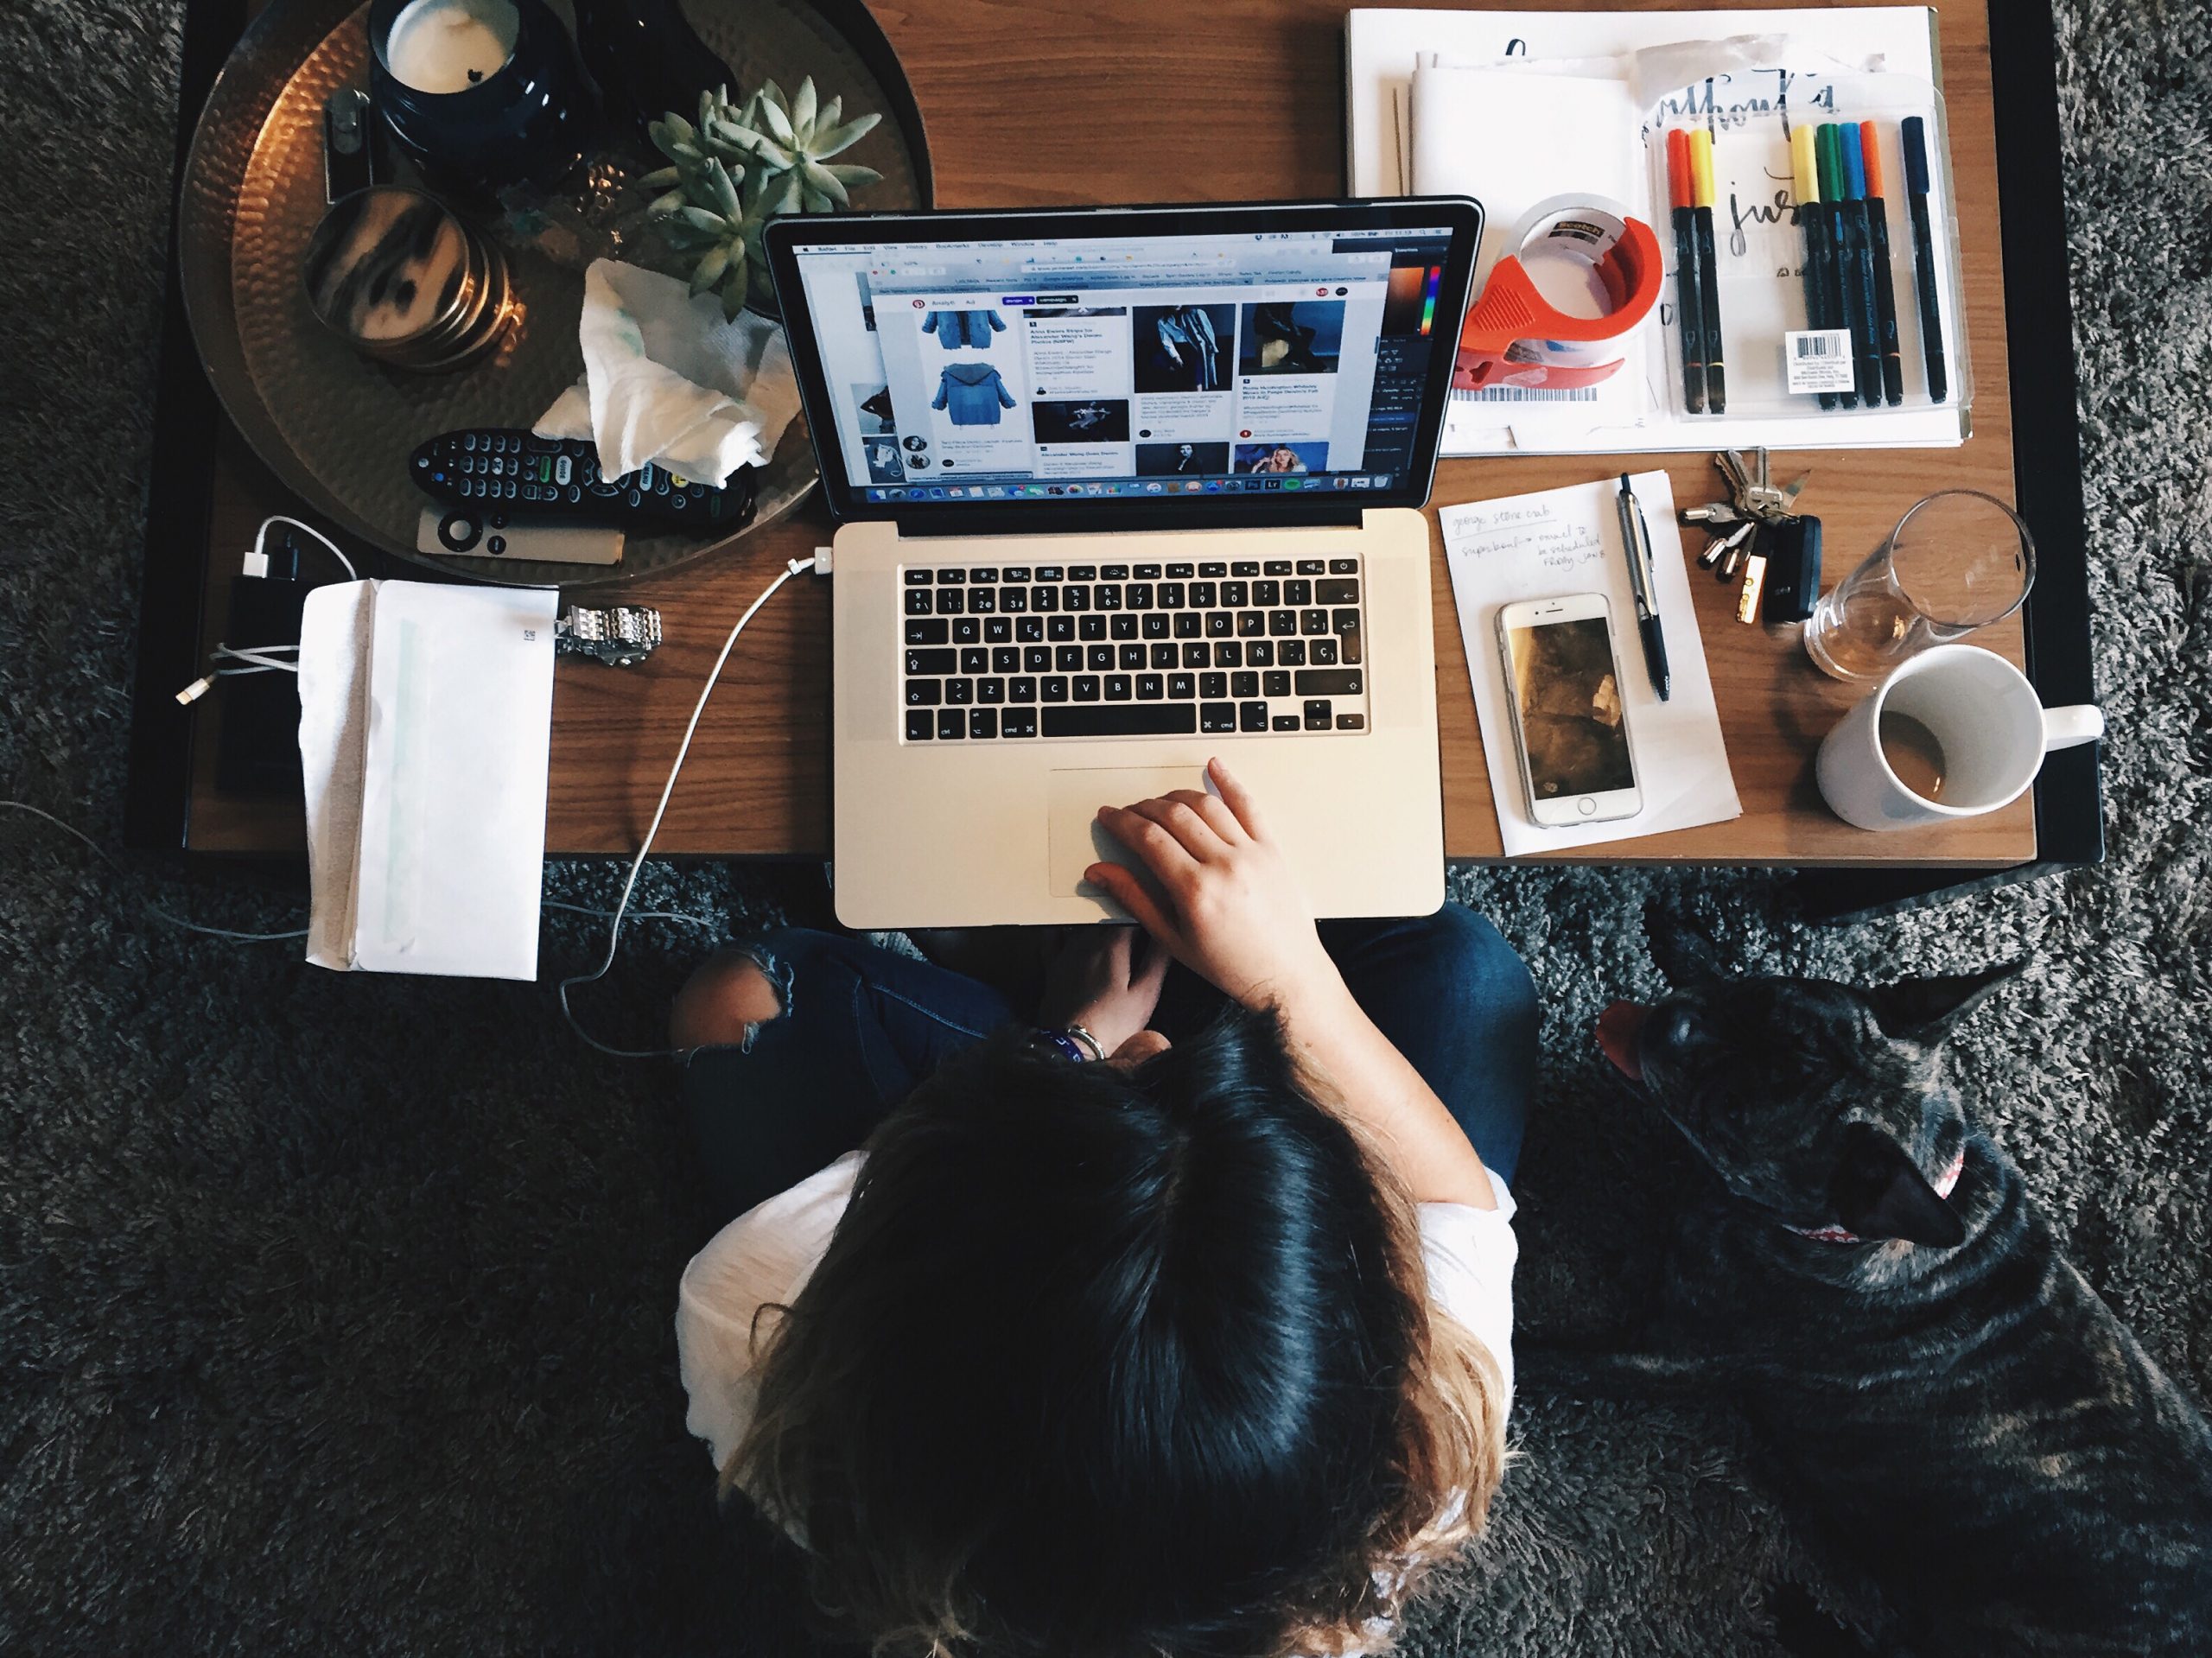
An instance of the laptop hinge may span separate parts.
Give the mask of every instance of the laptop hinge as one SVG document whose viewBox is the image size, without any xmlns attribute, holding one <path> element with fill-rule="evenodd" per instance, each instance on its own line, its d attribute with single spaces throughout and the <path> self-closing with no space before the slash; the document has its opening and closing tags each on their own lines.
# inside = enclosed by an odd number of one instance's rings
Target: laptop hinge
<svg viewBox="0 0 2212 1658">
<path fill-rule="evenodd" d="M 932 513 L 919 520 L 902 517 L 893 520 L 902 540 L 1019 534 L 1024 537 L 1120 535 L 1159 531 L 1245 531 L 1305 528 L 1359 529 L 1363 522 L 1363 509 L 1354 505 L 1338 505 L 1332 502 L 1325 505 L 1285 507 L 1261 515 L 1224 515 L 1218 510 L 1192 510 L 1168 505 L 1138 514 L 1118 512 L 1110 526 L 1071 524 L 1060 516 L 1068 509 L 1046 505 L 1033 513 L 1018 509 L 983 509 L 974 512 Z"/>
</svg>

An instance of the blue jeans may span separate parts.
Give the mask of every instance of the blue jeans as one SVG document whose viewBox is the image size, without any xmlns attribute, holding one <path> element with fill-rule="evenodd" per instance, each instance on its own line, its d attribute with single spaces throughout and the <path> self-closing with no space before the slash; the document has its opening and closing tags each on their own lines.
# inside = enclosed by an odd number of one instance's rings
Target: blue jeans
<svg viewBox="0 0 2212 1658">
<path fill-rule="evenodd" d="M 756 1027 L 748 1044 L 696 1049 L 684 1065 L 683 1091 L 708 1183 L 724 1217 L 734 1217 L 862 1144 L 877 1123 L 948 1055 L 1032 1014 L 984 982 L 840 935 L 785 928 L 745 943 L 777 987 L 784 1013 Z M 1539 1010 L 1527 969 L 1486 918 L 1448 902 L 1435 916 L 1403 920 L 1322 922 L 1319 934 L 1357 1002 L 1440 1097 L 1489 1168 L 1511 1182 L 1533 1092 Z M 1171 971 L 1152 1026 L 1173 1041 L 1198 1031 L 1223 1006 L 1219 992 L 1179 967 Z"/>
</svg>

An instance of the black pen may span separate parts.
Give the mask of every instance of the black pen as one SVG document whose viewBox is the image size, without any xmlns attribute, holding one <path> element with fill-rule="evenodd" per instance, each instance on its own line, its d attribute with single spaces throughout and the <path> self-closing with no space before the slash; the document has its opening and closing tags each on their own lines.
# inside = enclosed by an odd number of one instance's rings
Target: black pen
<svg viewBox="0 0 2212 1658">
<path fill-rule="evenodd" d="M 1714 224 L 1717 199 L 1711 131 L 1700 129 L 1691 133 L 1688 140 L 1692 167 L 1696 243 L 1700 264 L 1707 408 L 1714 416 L 1726 412 L 1725 355 L 1719 291 L 1719 272 Z"/>
<path fill-rule="evenodd" d="M 1617 505 L 1624 551 L 1628 561 L 1639 632 L 1650 681 L 1662 702 L 1670 697 L 1670 677 L 1656 590 L 1656 572 L 1647 524 L 1627 474 L 1621 475 Z"/>
<path fill-rule="evenodd" d="M 1692 415 L 1703 414 L 1707 408 L 1707 379 L 1703 327 L 1703 288 L 1695 230 L 1694 194 L 1688 130 L 1674 128 L 1667 137 L 1669 187 L 1677 264 L 1676 302 L 1683 364 L 1685 409 Z"/>
<path fill-rule="evenodd" d="M 1859 124 L 1860 149 L 1870 228 L 1877 316 L 1880 334 L 1881 368 L 1885 403 L 1895 408 L 1903 403 L 1903 378 L 1899 328 L 1885 191 L 1875 123 L 1867 120 Z"/>
<path fill-rule="evenodd" d="M 1916 284 L 1930 398 L 1936 403 L 1945 402 L 1949 390 L 1934 251 L 1929 202 L 1930 183 L 1923 119 L 1911 117 L 1901 124 L 1910 211 L 1914 237 Z"/>
</svg>

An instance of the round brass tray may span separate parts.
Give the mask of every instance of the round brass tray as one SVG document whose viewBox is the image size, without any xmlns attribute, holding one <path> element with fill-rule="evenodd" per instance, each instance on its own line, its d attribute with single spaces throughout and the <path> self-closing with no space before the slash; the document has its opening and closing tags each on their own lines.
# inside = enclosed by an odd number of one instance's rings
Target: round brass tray
<svg viewBox="0 0 2212 1658">
<path fill-rule="evenodd" d="M 214 84 L 195 131 L 179 207 L 178 253 L 182 298 L 201 361 L 226 410 L 260 458 L 315 512 L 394 554 L 436 569 L 490 581 L 546 586 L 590 586 L 661 573 L 726 548 L 791 509 L 818 481 L 803 416 L 793 421 L 758 480 L 757 513 L 747 528 L 717 542 L 671 535 L 632 535 L 618 568 L 424 554 L 416 549 L 423 497 L 407 479 L 406 457 L 423 440 L 452 429 L 530 426 L 582 372 L 576 335 L 584 266 L 592 254 L 647 238 L 632 174 L 658 162 L 619 143 L 590 162 L 574 184 L 581 238 L 556 200 L 534 219 L 461 210 L 496 235 L 509 257 L 521 314 L 516 326 L 484 361 L 450 373 L 405 373 L 365 360 L 320 326 L 308 306 L 301 275 L 307 242 L 326 210 L 321 111 L 331 92 L 367 84 L 366 4 L 350 0 L 274 0 L 246 29 Z M 852 111 L 880 110 L 887 119 L 844 156 L 884 174 L 857 204 L 878 211 L 927 207 L 931 196 L 925 134 L 896 57 L 860 0 L 686 0 L 687 18 L 748 88 L 767 77 L 791 89 L 807 74 Z"/>
</svg>

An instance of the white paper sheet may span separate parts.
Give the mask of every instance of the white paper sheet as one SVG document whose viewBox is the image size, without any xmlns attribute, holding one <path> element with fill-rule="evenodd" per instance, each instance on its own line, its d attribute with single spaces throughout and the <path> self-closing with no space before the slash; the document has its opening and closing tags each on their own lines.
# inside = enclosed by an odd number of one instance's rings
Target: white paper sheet
<svg viewBox="0 0 2212 1658">
<path fill-rule="evenodd" d="M 1659 608 L 1669 662 L 1671 697 L 1662 703 L 1651 686 L 1636 629 L 1633 595 L 1617 515 L 1618 480 L 1440 510 L 1440 519 L 1505 854 L 1518 857 L 1653 835 L 1740 816 L 1690 588 L 1669 477 L 1656 470 L 1631 478 L 1652 537 Z M 1531 820 L 1518 765 L 1496 632 L 1498 611 L 1507 603 L 1590 592 L 1605 593 L 1611 607 L 1615 651 L 1643 809 L 1635 817 L 1573 828 L 1542 828 Z"/>
</svg>

